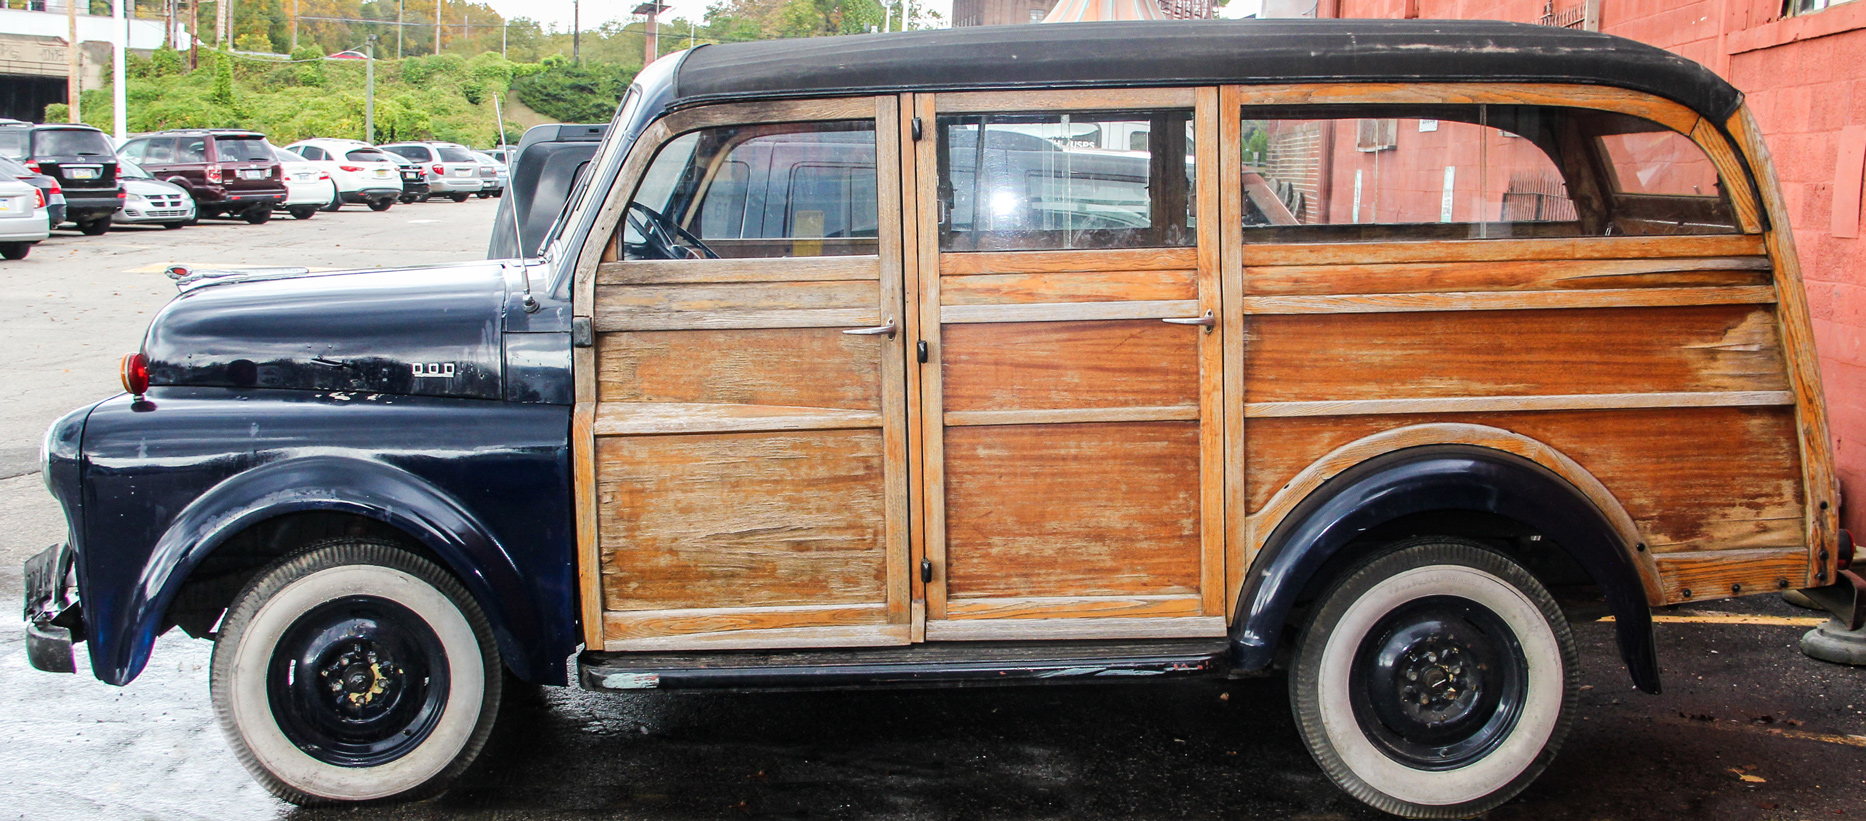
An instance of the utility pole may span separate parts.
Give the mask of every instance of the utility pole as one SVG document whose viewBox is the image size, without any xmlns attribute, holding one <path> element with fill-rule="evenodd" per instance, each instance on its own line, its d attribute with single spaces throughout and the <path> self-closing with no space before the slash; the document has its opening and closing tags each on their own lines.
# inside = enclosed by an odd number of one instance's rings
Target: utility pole
<svg viewBox="0 0 1866 821">
<path fill-rule="evenodd" d="M 397 28 L 396 27 L 397 39 L 396 57 L 399 61 L 403 56 L 403 39 L 405 0 L 398 0 L 398 5 Z"/>
<path fill-rule="evenodd" d="M 443 5 L 442 0 L 435 0 L 435 27 L 434 55 L 438 56 L 441 52 L 441 39 L 442 13 Z"/>
<path fill-rule="evenodd" d="M 80 115 L 81 74 L 80 59 L 80 47 L 76 14 L 76 0 L 66 0 L 68 16 L 69 30 L 67 53 L 68 85 L 67 93 L 68 113 L 68 122 L 75 123 L 81 122 Z"/>
<path fill-rule="evenodd" d="M 126 74 L 126 50 L 129 43 L 129 22 L 124 5 L 134 0 L 115 0 L 113 7 L 113 85 L 113 131 L 117 144 L 121 145 L 127 137 Z"/>
<path fill-rule="evenodd" d="M 198 67 L 198 49 L 200 41 L 199 16 L 199 0 L 187 0 L 190 5 L 189 60 L 189 70 L 194 72 Z"/>
<path fill-rule="evenodd" d="M 290 35 L 290 51 L 296 51 L 298 44 L 298 30 L 299 0 L 292 0 Z"/>
<path fill-rule="evenodd" d="M 366 140 L 373 145 L 375 141 L 374 116 L 374 48 L 378 38 L 376 34 L 367 35 L 366 48 Z"/>
<path fill-rule="evenodd" d="M 580 64 L 580 4 L 579 0 L 573 0 L 573 63 Z"/>
<path fill-rule="evenodd" d="M 509 21 L 502 18 L 501 28 L 502 26 L 501 53 L 502 58 L 506 57 L 507 45 L 507 39 L 509 27 Z"/>
</svg>

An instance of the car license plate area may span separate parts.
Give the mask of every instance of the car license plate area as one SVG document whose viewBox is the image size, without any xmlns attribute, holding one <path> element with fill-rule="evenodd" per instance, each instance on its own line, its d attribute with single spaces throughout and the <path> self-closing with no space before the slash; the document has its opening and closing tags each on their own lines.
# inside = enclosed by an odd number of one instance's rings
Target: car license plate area
<svg viewBox="0 0 1866 821">
<path fill-rule="evenodd" d="M 100 167 L 67 166 L 65 170 L 67 171 L 69 178 L 76 180 L 93 180 L 99 178 L 101 171 Z"/>
<path fill-rule="evenodd" d="M 247 180 L 253 180 L 264 179 L 267 175 L 265 169 L 243 169 L 239 171 L 239 178 Z"/>
<path fill-rule="evenodd" d="M 389 174 L 388 170 L 384 169 L 377 169 L 375 173 L 376 177 L 381 178 L 387 178 Z"/>
</svg>

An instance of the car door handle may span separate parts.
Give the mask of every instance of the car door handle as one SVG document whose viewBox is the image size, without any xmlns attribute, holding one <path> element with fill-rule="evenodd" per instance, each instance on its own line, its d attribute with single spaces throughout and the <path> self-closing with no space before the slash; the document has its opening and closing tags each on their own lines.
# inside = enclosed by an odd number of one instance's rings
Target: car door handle
<svg viewBox="0 0 1866 821">
<path fill-rule="evenodd" d="M 842 333 L 848 335 L 885 335 L 891 339 L 897 334 L 897 328 L 894 318 L 889 318 L 885 324 L 880 326 L 842 330 Z"/>
<path fill-rule="evenodd" d="M 1170 324 L 1203 326 L 1206 333 L 1210 333 L 1217 324 L 1212 310 L 1207 310 L 1202 316 L 1194 318 L 1180 317 L 1163 318 L 1163 321 Z"/>
</svg>

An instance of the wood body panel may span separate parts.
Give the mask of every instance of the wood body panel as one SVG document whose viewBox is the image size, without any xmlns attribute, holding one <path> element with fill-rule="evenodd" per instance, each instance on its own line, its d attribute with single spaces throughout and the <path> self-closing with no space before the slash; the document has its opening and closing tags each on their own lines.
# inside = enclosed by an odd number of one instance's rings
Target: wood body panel
<svg viewBox="0 0 1866 821">
<path fill-rule="evenodd" d="M 1193 352 L 1199 329 L 1150 320 L 1092 322 L 955 324 L 944 327 L 943 388 L 945 411 L 1051 409 L 1198 404 L 1199 363 Z"/>
<path fill-rule="evenodd" d="M 1124 271 L 949 276 L 942 284 L 941 297 L 944 305 L 972 305 L 1091 302 L 1115 300 L 1177 301 L 1198 299 L 1197 272 L 1192 270 L 1130 270 Z"/>
<path fill-rule="evenodd" d="M 1200 500 L 1198 472 L 1185 469 L 1199 462 L 1199 431 L 1196 422 L 1142 422 L 949 428 L 945 438 L 949 601 L 996 597 L 1194 594 L 1200 585 Z"/>
<path fill-rule="evenodd" d="M 1251 402 L 1704 391 L 1783 391 L 1788 385 L 1772 309 L 1741 305 L 1667 308 L 1419 313 L 1349 313 L 1253 317 L 1246 382 Z"/>
<path fill-rule="evenodd" d="M 1459 415 L 1460 422 L 1497 428 L 1534 439 L 1567 456 L 1592 475 L 1623 505 L 1652 553 L 1797 546 L 1805 544 L 1799 455 L 1795 447 L 1793 407 L 1745 407 L 1474 414 Z M 1375 433 L 1439 421 L 1445 417 L 1426 415 L 1252 419 L 1248 426 L 1250 510 L 1255 514 L 1298 473 L 1328 452 Z"/>
<path fill-rule="evenodd" d="M 1246 284 L 1250 295 L 1395 294 L 1494 291 L 1618 289 L 1669 287 L 1744 286 L 1770 285 L 1771 262 L 1763 256 L 1575 260 L 1498 260 L 1478 262 L 1406 262 L 1327 265 L 1267 265 L 1249 268 Z"/>
<path fill-rule="evenodd" d="M 818 328 L 754 330 L 699 330 L 600 334 L 597 341 L 598 396 L 605 402 L 654 402 L 794 406 L 879 411 L 882 406 L 882 370 L 878 353 L 887 340 L 828 332 Z"/>
</svg>

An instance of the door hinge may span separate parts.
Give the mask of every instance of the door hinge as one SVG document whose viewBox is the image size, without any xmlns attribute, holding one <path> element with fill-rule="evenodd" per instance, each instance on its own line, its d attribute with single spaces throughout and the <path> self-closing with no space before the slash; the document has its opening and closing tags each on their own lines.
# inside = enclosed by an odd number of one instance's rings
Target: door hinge
<svg viewBox="0 0 1866 821">
<path fill-rule="evenodd" d="M 571 341 L 574 348 L 588 348 L 594 345 L 592 319 L 588 317 L 573 317 L 571 325 Z"/>
<path fill-rule="evenodd" d="M 911 119 L 911 132 L 912 140 L 916 142 L 921 141 L 923 134 L 923 122 L 921 117 L 916 116 Z"/>
<path fill-rule="evenodd" d="M 928 362 L 929 350 L 927 342 L 923 340 L 916 342 L 916 355 L 918 363 L 924 363 Z"/>
<path fill-rule="evenodd" d="M 924 558 L 921 563 L 920 572 L 922 584 L 926 584 L 931 583 L 933 576 L 933 566 L 930 560 Z"/>
</svg>

